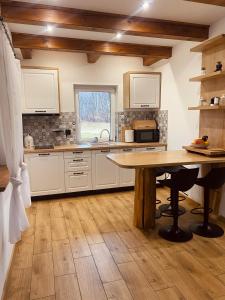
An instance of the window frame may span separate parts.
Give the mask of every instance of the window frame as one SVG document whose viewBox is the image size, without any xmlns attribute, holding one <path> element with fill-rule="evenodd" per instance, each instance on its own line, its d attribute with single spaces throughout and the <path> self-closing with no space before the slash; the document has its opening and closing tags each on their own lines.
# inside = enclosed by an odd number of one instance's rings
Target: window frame
<svg viewBox="0 0 225 300">
<path fill-rule="evenodd" d="M 81 142 L 91 142 L 91 140 L 81 140 L 80 131 L 80 126 L 79 105 L 79 93 L 82 92 L 106 92 L 110 93 L 111 97 L 111 105 L 110 120 L 111 118 L 110 127 L 110 140 L 115 141 L 115 122 L 116 96 L 117 90 L 116 86 L 102 85 L 75 85 L 75 104 L 76 124 L 76 141 Z"/>
</svg>

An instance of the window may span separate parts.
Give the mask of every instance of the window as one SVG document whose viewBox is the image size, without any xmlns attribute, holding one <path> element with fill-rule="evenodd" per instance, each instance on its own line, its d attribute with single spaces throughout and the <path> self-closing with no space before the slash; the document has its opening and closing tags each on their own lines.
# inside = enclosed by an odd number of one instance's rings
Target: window
<svg viewBox="0 0 225 300">
<path fill-rule="evenodd" d="M 115 130 L 114 131 L 115 123 L 115 89 L 108 87 L 83 87 L 85 86 L 76 88 L 76 102 L 77 124 L 76 128 L 77 134 L 77 141 L 87 141 L 92 142 L 96 137 L 100 138 L 100 134 L 103 129 L 107 129 L 110 133 L 110 138 L 114 140 Z M 104 133 L 104 137 L 108 138 L 107 133 Z"/>
</svg>

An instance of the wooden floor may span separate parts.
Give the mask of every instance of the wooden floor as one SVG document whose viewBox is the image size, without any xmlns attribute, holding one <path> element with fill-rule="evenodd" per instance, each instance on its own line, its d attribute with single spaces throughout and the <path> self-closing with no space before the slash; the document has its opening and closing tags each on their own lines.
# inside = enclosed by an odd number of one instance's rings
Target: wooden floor
<svg viewBox="0 0 225 300">
<path fill-rule="evenodd" d="M 171 218 L 162 218 L 157 221 L 157 228 L 153 231 L 145 233 L 133 227 L 132 223 L 133 207 L 133 192 L 124 192 L 122 193 L 108 194 L 57 200 L 34 202 L 28 212 L 31 225 L 30 229 L 24 233 L 22 241 L 17 244 L 7 285 L 5 300 L 26 300 L 30 299 L 55 300 L 99 300 L 114 299 L 127 300 L 131 299 L 140 300 L 179 300 L 183 299 L 194 300 L 225 299 L 225 237 L 211 240 L 195 236 L 193 240 L 184 244 L 174 244 L 163 240 L 157 235 L 157 231 L 161 224 L 171 222 Z M 193 215 L 187 214 L 180 219 L 182 224 L 187 225 L 197 219 Z M 164 200 L 167 196 L 167 191 L 163 189 L 158 189 L 158 198 Z M 193 203 L 186 201 L 185 206 L 189 208 Z"/>
</svg>

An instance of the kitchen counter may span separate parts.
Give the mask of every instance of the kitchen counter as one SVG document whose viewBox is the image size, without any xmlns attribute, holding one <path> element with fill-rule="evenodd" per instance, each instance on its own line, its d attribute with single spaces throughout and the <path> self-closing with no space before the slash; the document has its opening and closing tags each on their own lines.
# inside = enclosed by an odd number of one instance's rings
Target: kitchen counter
<svg viewBox="0 0 225 300">
<path fill-rule="evenodd" d="M 134 148 L 153 147 L 163 147 L 168 146 L 164 143 L 135 143 L 115 142 L 109 142 L 111 143 L 101 144 L 75 144 L 67 145 L 55 146 L 54 149 L 24 149 L 24 153 L 26 154 L 33 153 L 44 153 L 59 152 L 76 151 L 83 150 L 81 151 L 87 150 L 91 150 L 112 149 Z"/>
<path fill-rule="evenodd" d="M 6 188 L 9 182 L 9 174 L 8 170 L 6 166 L 0 166 L 0 192 L 3 192 Z"/>
</svg>

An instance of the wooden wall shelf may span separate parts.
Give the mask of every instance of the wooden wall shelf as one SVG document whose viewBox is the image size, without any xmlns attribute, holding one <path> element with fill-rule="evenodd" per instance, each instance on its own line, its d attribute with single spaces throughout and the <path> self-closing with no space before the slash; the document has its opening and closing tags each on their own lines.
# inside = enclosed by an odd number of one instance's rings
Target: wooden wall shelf
<svg viewBox="0 0 225 300">
<path fill-rule="evenodd" d="M 211 48 L 216 47 L 220 45 L 225 43 L 225 34 L 222 34 L 218 36 L 207 40 L 200 44 L 196 46 L 191 49 L 191 52 L 203 52 Z"/>
<path fill-rule="evenodd" d="M 188 110 L 217 110 L 215 111 L 221 110 L 225 110 L 225 106 L 211 106 L 205 105 L 207 106 L 199 106 L 193 107 L 189 107 Z"/>
<path fill-rule="evenodd" d="M 225 77 L 225 71 L 220 71 L 222 72 L 214 72 L 204 75 L 202 75 L 191 78 L 190 79 L 191 82 L 199 82 L 207 80 L 220 78 Z"/>
</svg>

